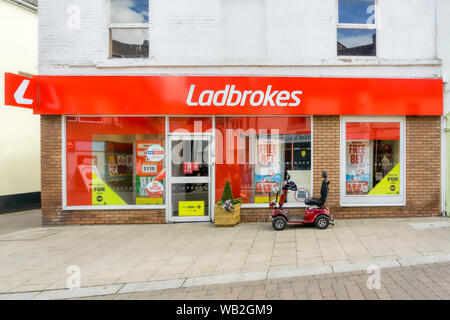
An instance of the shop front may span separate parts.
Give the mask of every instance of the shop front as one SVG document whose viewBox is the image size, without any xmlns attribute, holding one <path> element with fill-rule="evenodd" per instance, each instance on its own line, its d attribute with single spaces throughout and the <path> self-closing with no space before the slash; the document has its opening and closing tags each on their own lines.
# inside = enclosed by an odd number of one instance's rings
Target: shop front
<svg viewBox="0 0 450 320">
<path fill-rule="evenodd" d="M 337 219 L 351 217 L 414 216 L 438 215 L 440 206 L 440 118 L 443 108 L 441 79 L 395 79 L 341 78 L 178 76 L 37 76 L 32 79 L 6 73 L 6 104 L 31 108 L 41 116 L 42 210 L 45 224 L 150 223 L 214 221 L 214 205 L 221 196 L 225 185 L 229 181 L 235 198 L 242 198 L 241 222 L 268 221 L 269 203 L 288 174 L 297 185 L 297 192 L 289 194 L 286 205 L 294 212 L 304 210 L 304 199 L 319 193 L 321 170 L 327 170 L 331 181 L 328 205 Z"/>
</svg>

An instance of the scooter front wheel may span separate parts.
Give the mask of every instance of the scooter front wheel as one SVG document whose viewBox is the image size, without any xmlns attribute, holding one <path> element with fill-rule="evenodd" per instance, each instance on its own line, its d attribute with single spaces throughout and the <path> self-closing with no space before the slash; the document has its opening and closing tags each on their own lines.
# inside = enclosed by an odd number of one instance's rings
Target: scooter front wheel
<svg viewBox="0 0 450 320">
<path fill-rule="evenodd" d="M 272 221 L 272 225 L 275 230 L 277 231 L 281 231 L 285 229 L 287 225 L 287 219 L 282 216 L 276 216 Z"/>
<path fill-rule="evenodd" d="M 317 217 L 315 221 L 315 226 L 320 229 L 326 229 L 328 226 L 330 222 L 328 217 L 324 215 L 320 215 L 322 216 Z"/>
</svg>

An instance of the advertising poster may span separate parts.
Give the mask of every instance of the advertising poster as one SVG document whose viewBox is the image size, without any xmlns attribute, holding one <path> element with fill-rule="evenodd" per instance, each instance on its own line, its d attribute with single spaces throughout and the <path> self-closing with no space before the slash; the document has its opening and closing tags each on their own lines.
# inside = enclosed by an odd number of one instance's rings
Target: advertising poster
<svg viewBox="0 0 450 320">
<path fill-rule="evenodd" d="M 275 139 L 257 139 L 257 148 L 258 160 L 255 167 L 255 186 L 256 188 L 255 203 L 265 203 L 269 202 L 269 197 L 268 193 L 275 193 L 281 188 L 281 168 L 280 163 L 281 145 L 282 141 Z"/>
<path fill-rule="evenodd" d="M 370 141 L 348 141 L 347 144 L 346 156 L 347 160 L 346 167 L 346 195 L 363 195 L 368 194 L 370 187 Z"/>
<path fill-rule="evenodd" d="M 109 155 L 108 158 L 108 172 L 110 177 L 114 177 L 119 175 L 118 165 L 116 160 L 116 156 L 114 155 Z"/>
<path fill-rule="evenodd" d="M 92 166 L 92 170 L 90 174 L 92 183 L 92 205 L 126 205 L 127 203 L 108 186 L 106 182 L 102 179 L 98 170 L 96 166 Z"/>
<path fill-rule="evenodd" d="M 290 180 L 295 182 L 297 186 L 297 192 L 289 192 L 287 196 L 288 203 L 304 203 L 304 199 L 311 197 L 311 190 L 310 186 L 311 178 L 311 171 L 301 170 L 288 170 L 287 172 L 290 176 Z"/>
<path fill-rule="evenodd" d="M 163 146 L 163 141 L 157 140 L 136 140 L 136 204 L 163 204 L 163 199 L 164 189 L 163 180 L 165 176 L 164 162 L 165 154 Z"/>
</svg>

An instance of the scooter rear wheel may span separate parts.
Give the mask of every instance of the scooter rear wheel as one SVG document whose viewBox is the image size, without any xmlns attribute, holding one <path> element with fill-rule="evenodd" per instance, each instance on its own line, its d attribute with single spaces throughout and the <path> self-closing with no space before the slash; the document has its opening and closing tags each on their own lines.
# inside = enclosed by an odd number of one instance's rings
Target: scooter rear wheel
<svg viewBox="0 0 450 320">
<path fill-rule="evenodd" d="M 273 228 L 277 231 L 281 231 L 285 229 L 287 225 L 287 219 L 282 216 L 277 216 L 273 219 L 272 224 Z"/>
</svg>

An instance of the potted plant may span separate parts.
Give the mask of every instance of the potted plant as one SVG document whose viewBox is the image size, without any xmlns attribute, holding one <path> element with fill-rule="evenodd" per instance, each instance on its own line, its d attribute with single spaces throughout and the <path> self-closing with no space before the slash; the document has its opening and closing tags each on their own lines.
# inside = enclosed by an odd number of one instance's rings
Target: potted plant
<svg viewBox="0 0 450 320">
<path fill-rule="evenodd" d="M 224 189 L 221 200 L 217 202 L 215 206 L 214 217 L 214 222 L 216 226 L 233 226 L 237 225 L 240 221 L 240 206 L 242 202 L 242 198 L 233 198 L 233 196 L 229 180 L 227 180 Z"/>
</svg>

